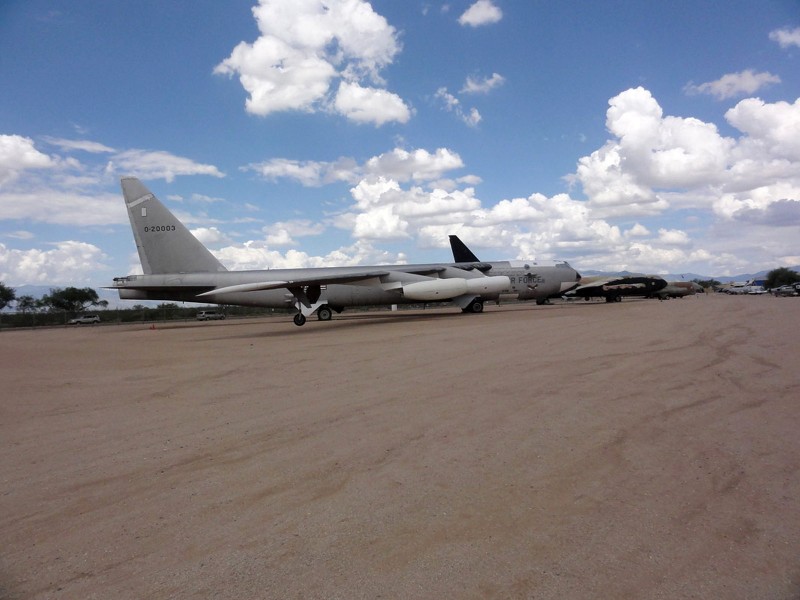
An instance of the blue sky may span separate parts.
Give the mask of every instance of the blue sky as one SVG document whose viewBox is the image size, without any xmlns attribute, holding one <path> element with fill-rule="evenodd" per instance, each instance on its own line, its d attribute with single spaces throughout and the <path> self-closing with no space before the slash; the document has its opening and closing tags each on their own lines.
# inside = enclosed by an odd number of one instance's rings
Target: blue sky
<svg viewBox="0 0 800 600">
<path fill-rule="evenodd" d="M 10 0 L 0 4 L 0 280 L 9 285 L 107 285 L 114 276 L 140 271 L 119 188 L 120 176 L 137 175 L 231 269 L 448 261 L 447 234 L 456 232 L 485 260 L 508 258 L 565 259 L 577 268 L 726 275 L 800 264 L 800 6 L 798 0 L 657 2 L 625 1 L 452 0 L 445 2 L 407 0 L 91 1 Z"/>
</svg>

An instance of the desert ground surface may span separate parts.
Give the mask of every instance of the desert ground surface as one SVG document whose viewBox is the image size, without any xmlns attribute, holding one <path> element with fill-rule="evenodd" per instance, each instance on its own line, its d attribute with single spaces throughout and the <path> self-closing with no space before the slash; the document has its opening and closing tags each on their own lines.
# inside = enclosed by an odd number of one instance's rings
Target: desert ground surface
<svg viewBox="0 0 800 600">
<path fill-rule="evenodd" d="M 0 333 L 0 483 L 0 598 L 46 598 L 622 598 L 797 599 L 800 593 L 800 298 L 707 296 L 667 301 L 490 306 L 481 315 L 463 315 L 456 309 L 390 313 L 347 314 L 297 328 L 288 317 L 171 325 L 94 326 Z"/>
</svg>

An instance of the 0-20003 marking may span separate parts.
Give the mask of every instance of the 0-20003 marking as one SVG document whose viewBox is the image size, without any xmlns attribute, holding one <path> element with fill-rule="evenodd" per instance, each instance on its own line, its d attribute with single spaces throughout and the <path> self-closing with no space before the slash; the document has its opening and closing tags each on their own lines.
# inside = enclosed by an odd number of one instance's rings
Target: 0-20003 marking
<svg viewBox="0 0 800 600">
<path fill-rule="evenodd" d="M 144 233 L 156 232 L 175 231 L 176 227 L 173 225 L 163 225 L 159 226 L 148 226 L 144 227 Z"/>
</svg>

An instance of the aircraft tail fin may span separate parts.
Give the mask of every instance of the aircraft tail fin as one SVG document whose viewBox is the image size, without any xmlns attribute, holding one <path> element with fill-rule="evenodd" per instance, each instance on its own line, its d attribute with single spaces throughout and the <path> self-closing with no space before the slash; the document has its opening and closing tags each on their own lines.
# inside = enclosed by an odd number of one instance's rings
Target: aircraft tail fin
<svg viewBox="0 0 800 600">
<path fill-rule="evenodd" d="M 461 263 L 471 262 L 476 263 L 481 262 L 468 247 L 462 242 L 458 236 L 454 235 L 450 235 L 449 238 L 452 251 L 453 252 L 454 262 Z"/>
<path fill-rule="evenodd" d="M 123 195 L 144 274 L 212 272 L 226 271 L 226 269 L 196 237 L 136 178 L 128 177 L 121 179 Z"/>
</svg>

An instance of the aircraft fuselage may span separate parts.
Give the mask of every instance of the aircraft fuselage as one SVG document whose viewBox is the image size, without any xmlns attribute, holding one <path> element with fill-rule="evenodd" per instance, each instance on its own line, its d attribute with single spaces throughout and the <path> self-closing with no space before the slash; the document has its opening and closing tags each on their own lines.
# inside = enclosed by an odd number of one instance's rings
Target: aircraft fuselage
<svg viewBox="0 0 800 600">
<path fill-rule="evenodd" d="M 297 302 L 295 295 L 286 287 L 274 289 L 224 293 L 224 297 L 198 297 L 215 289 L 267 281 L 291 282 L 295 279 L 363 274 L 365 267 L 333 267 L 327 268 L 291 269 L 138 275 L 115 278 L 114 285 L 122 299 L 179 301 L 279 308 L 292 308 Z M 447 263 L 426 265 L 389 265 L 370 268 L 389 271 L 393 274 L 407 274 L 407 279 L 395 276 L 384 278 L 384 285 L 367 285 L 363 283 L 304 286 L 314 302 L 317 294 L 330 306 L 338 310 L 351 306 L 365 306 L 419 303 L 419 297 L 407 297 L 400 285 L 391 287 L 391 282 L 399 280 L 406 285 L 415 281 L 417 273 L 429 267 L 432 272 L 445 266 L 449 277 L 435 280 L 441 282 L 456 279 L 462 273 L 466 279 L 484 280 L 470 265 Z M 507 276 L 509 284 L 501 290 L 479 294 L 483 300 L 495 300 L 501 297 L 523 300 L 543 299 L 574 287 L 578 274 L 566 263 L 544 266 L 533 263 L 516 266 L 511 260 L 483 264 L 492 268 L 484 271 L 487 276 Z M 441 297 L 430 300 L 448 300 L 453 298 L 445 292 Z"/>
</svg>

